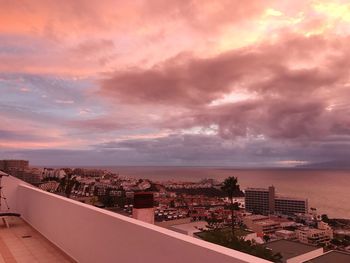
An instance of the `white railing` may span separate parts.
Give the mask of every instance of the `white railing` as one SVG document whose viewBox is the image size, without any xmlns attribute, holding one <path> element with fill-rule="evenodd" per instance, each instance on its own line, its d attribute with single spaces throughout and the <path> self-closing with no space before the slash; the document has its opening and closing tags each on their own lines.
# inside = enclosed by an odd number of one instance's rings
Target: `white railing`
<svg viewBox="0 0 350 263">
<path fill-rule="evenodd" d="M 268 261 L 240 252 L 197 239 L 111 212 L 43 191 L 11 176 L 2 178 L 3 190 L 12 212 L 18 212 L 24 220 L 77 262 L 87 263 L 106 262 L 130 262 L 134 263 L 143 262 L 159 262 L 176 263 L 180 262 L 203 263 L 209 262 L 226 263 L 244 262 L 259 263 L 267 263 Z"/>
</svg>

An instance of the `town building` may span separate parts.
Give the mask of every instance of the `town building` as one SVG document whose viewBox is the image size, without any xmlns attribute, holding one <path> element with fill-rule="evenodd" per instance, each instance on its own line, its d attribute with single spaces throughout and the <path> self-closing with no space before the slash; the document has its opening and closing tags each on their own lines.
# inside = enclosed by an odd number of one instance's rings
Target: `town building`
<svg viewBox="0 0 350 263">
<path fill-rule="evenodd" d="M 280 223 L 270 219 L 266 220 L 258 221 L 252 225 L 251 230 L 257 233 L 271 234 L 279 230 L 281 230 L 281 226 Z"/>
<path fill-rule="evenodd" d="M 252 214 L 254 215 L 248 215 L 242 218 L 244 219 L 242 220 L 245 225 L 249 228 L 256 222 L 258 221 L 270 219 L 268 218 L 270 217 L 262 215 L 258 215 Z"/>
<path fill-rule="evenodd" d="M 333 238 L 333 234 L 328 230 L 312 228 L 308 227 L 303 227 L 301 228 L 296 230 L 296 236 L 300 243 L 315 245 L 329 244 L 330 240 Z"/>
<path fill-rule="evenodd" d="M 275 213 L 283 214 L 288 215 L 293 215 L 296 213 L 300 213 L 304 214 L 307 213 L 308 209 L 308 201 L 307 199 L 303 199 L 287 197 L 275 197 L 274 201 L 275 203 Z"/>
<path fill-rule="evenodd" d="M 29 161 L 25 160 L 0 160 L 0 170 L 4 171 L 5 172 L 9 173 L 13 170 L 24 170 L 29 168 Z"/>
<path fill-rule="evenodd" d="M 275 188 L 272 186 L 267 189 L 263 188 L 249 188 L 245 190 L 245 206 L 246 210 L 252 212 L 256 214 L 261 214 L 265 215 L 270 213 L 274 213 L 274 206 Z"/>
<path fill-rule="evenodd" d="M 282 229 L 280 223 L 274 220 L 273 220 L 266 216 L 260 215 L 250 215 L 252 216 L 247 216 L 243 218 L 243 222 L 247 227 L 248 228 L 254 232 L 258 233 L 269 234 L 274 233 L 274 232 Z"/>
<path fill-rule="evenodd" d="M 16 169 L 11 170 L 11 175 L 12 175 L 24 181 L 34 185 L 39 185 L 41 182 L 42 178 L 42 174 L 40 169 L 34 168 L 25 168 L 24 170 Z"/>
<path fill-rule="evenodd" d="M 66 176 L 66 174 L 63 169 L 46 168 L 43 168 L 42 173 L 42 175 L 43 179 L 48 178 L 52 179 L 53 178 L 61 179 L 62 178 L 65 176 Z"/>
<path fill-rule="evenodd" d="M 209 224 L 205 221 L 196 221 L 192 222 L 189 222 L 189 223 L 173 225 L 174 226 L 169 227 L 169 229 L 186 235 L 192 236 L 196 233 L 203 232 L 201 231 L 207 230 L 207 225 Z"/>
<path fill-rule="evenodd" d="M 268 188 L 247 188 L 245 191 L 245 207 L 247 211 L 257 214 L 261 214 L 265 215 L 270 214 L 279 214 L 292 215 L 296 213 L 308 213 L 308 200 L 298 198 L 277 196 L 275 193 L 275 189 L 273 185 Z"/>
<path fill-rule="evenodd" d="M 283 230 L 279 230 L 275 232 L 276 237 L 280 239 L 282 239 L 295 240 L 296 238 L 296 233 L 293 231 L 282 229 Z"/>
<path fill-rule="evenodd" d="M 41 169 L 35 168 L 30 168 L 29 165 L 29 161 L 25 160 L 0 160 L 0 171 L 3 171 L 29 183 L 35 185 L 39 185 L 42 179 L 42 176 Z"/>
<path fill-rule="evenodd" d="M 331 239 L 333 239 L 334 233 L 333 229 L 325 222 L 321 221 L 318 221 L 317 223 L 317 227 L 320 231 L 321 230 L 325 231 L 326 235 Z"/>
<path fill-rule="evenodd" d="M 302 262 L 304 263 L 349 263 L 350 261 L 350 254 L 348 253 L 337 251 L 331 251 L 324 253 L 324 254 L 309 260 L 305 261 Z"/>
<path fill-rule="evenodd" d="M 279 240 L 275 241 L 272 241 L 263 245 L 274 253 L 280 253 L 282 257 L 282 263 L 301 263 L 313 258 L 323 255 L 323 248 L 321 248 L 292 241 L 286 240 Z"/>
</svg>

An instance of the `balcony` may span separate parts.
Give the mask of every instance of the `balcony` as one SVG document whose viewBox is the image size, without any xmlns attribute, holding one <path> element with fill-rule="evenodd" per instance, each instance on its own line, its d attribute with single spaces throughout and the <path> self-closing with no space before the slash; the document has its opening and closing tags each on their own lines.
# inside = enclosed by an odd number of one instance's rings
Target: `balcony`
<svg viewBox="0 0 350 263">
<path fill-rule="evenodd" d="M 27 224 L 27 228 L 33 228 L 49 243 L 59 251 L 54 251 L 56 258 L 60 255 L 67 261 L 73 261 L 86 263 L 105 262 L 160 262 L 175 263 L 184 262 L 203 263 L 207 262 L 234 263 L 267 263 L 268 261 L 240 252 L 226 248 L 156 226 L 69 199 L 43 191 L 11 176 L 2 178 L 3 193 L 6 197 L 11 212 L 21 213 L 21 219 L 10 227 L 10 231 L 18 231 L 15 229 Z M 6 237 L 0 232 L 2 238 L 6 241 Z M 41 262 L 54 262 L 45 259 Z M 2 209 L 5 209 L 4 202 L 2 202 Z M 2 224 L 0 230 L 5 231 Z M 7 244 L 11 251 L 11 243 Z M 18 262 L 16 261 L 4 261 L 8 262 Z"/>
<path fill-rule="evenodd" d="M 27 262 L 63 263 L 76 262 L 63 253 L 60 249 L 56 247 L 38 232 L 31 227 L 20 218 L 12 217 L 6 219 L 10 226 L 9 229 L 0 224 L 0 263 L 15 262 L 21 263 Z"/>
</svg>

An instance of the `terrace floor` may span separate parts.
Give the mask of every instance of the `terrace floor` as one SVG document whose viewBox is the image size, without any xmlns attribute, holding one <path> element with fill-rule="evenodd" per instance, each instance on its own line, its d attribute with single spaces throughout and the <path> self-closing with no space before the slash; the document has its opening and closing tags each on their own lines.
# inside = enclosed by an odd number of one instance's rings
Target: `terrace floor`
<svg viewBox="0 0 350 263">
<path fill-rule="evenodd" d="M 49 241 L 38 232 L 20 218 L 12 217 L 7 217 L 6 219 L 10 226 L 8 229 L 0 217 L 0 263 L 36 263 L 34 262 L 46 263 L 63 262 L 61 263 L 75 262 Z"/>
</svg>

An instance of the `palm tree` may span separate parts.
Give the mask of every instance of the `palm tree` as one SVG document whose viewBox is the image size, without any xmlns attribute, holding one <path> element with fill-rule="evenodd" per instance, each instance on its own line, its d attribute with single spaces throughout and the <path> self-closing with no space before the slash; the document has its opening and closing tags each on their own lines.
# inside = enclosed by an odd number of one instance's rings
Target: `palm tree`
<svg viewBox="0 0 350 263">
<path fill-rule="evenodd" d="M 231 219 L 232 237 L 233 239 L 234 237 L 234 227 L 235 223 L 234 216 L 234 210 L 237 210 L 238 206 L 234 204 L 233 199 L 233 197 L 239 195 L 240 191 L 241 193 L 240 187 L 238 183 L 238 179 L 235 177 L 229 177 L 225 179 L 221 188 L 221 189 L 226 195 L 230 200 Z"/>
</svg>

